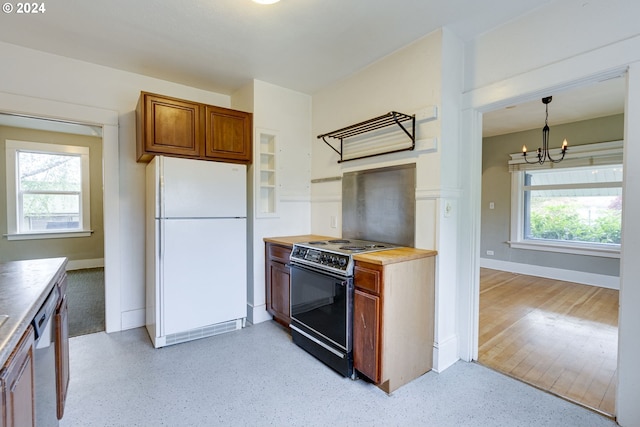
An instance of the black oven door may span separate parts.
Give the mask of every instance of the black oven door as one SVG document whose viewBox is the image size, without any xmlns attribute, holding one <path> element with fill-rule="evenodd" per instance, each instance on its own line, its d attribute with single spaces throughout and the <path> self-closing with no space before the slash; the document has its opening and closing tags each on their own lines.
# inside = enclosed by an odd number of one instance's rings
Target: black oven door
<svg viewBox="0 0 640 427">
<path fill-rule="evenodd" d="M 343 277 L 327 272 L 318 271 L 297 265 L 291 265 L 291 329 L 294 342 L 346 376 L 352 376 L 352 317 L 353 295 L 353 281 L 351 277 Z M 332 359 L 336 359 L 338 367 L 332 363 Z"/>
</svg>

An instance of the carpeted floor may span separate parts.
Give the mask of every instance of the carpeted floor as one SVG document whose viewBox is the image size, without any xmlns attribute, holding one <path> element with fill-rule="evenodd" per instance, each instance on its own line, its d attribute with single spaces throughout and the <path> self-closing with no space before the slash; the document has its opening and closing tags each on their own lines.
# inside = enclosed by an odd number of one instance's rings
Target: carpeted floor
<svg viewBox="0 0 640 427">
<path fill-rule="evenodd" d="M 91 268 L 93 269 L 72 270 L 67 272 L 68 276 L 67 293 L 69 312 L 69 336 L 73 337 L 103 331 L 105 330 L 105 303 L 104 272 L 104 268 Z"/>
</svg>

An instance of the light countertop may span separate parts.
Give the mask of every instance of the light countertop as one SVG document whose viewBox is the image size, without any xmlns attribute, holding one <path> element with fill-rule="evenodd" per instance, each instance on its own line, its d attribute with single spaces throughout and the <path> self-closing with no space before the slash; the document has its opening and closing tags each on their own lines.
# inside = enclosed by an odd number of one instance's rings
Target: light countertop
<svg viewBox="0 0 640 427">
<path fill-rule="evenodd" d="M 0 325 L 0 368 L 7 360 L 55 284 L 59 276 L 64 273 L 67 260 L 66 258 L 51 258 L 45 259 L 20 261 L 0 263 L 0 315 L 8 316 Z"/>
</svg>

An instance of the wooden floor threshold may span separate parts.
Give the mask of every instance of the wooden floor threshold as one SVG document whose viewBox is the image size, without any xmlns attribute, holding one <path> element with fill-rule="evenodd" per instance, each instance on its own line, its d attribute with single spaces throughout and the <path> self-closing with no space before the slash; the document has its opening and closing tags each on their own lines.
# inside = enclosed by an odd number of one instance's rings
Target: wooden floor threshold
<svg viewBox="0 0 640 427">
<path fill-rule="evenodd" d="M 598 409 L 591 406 L 587 405 L 580 401 L 562 395 L 541 387 L 534 383 L 526 381 L 521 378 L 502 371 L 491 366 L 485 365 L 479 360 L 474 363 L 476 363 L 487 368 L 513 379 L 526 384 L 537 389 L 569 402 L 580 406 L 593 412 L 606 417 L 615 421 L 616 419 L 615 415 Z"/>
</svg>

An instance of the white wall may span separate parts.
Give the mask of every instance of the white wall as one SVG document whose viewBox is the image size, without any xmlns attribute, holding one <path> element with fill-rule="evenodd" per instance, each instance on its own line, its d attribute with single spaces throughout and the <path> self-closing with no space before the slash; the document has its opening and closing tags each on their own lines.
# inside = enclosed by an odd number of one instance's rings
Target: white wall
<svg viewBox="0 0 640 427">
<path fill-rule="evenodd" d="M 608 46 L 638 34 L 638 24 L 637 20 L 640 4 L 635 0 L 563 0 L 553 2 L 481 36 L 466 44 L 465 67 L 465 86 L 467 90 L 478 88 L 569 58 L 577 54 Z"/>
<path fill-rule="evenodd" d="M 313 95 L 313 135 L 319 135 L 393 111 L 412 114 L 426 107 L 437 106 L 439 114 L 444 111 L 448 117 L 431 121 L 416 121 L 417 150 L 391 154 L 337 164 L 338 155 L 321 140 L 314 140 L 312 147 L 312 179 L 339 177 L 346 172 L 407 163 L 416 163 L 416 247 L 438 250 L 436 274 L 436 325 L 434 349 L 434 369 L 440 371 L 454 363 L 458 358 L 456 331 L 456 269 L 458 170 L 455 165 L 445 169 L 441 168 L 442 158 L 457 157 L 459 96 L 462 89 L 462 44 L 447 30 L 435 32 L 386 57 L 343 81 L 319 91 Z M 341 235 L 341 181 L 312 183 L 311 231 L 318 234 Z M 338 228 L 331 228 L 331 216 L 338 218 Z M 452 208 L 445 218 L 444 209 L 447 203 Z M 442 92 L 447 93 L 447 100 L 443 99 Z M 443 55 L 443 47 L 448 50 Z"/>
<path fill-rule="evenodd" d="M 640 255 L 637 236 L 640 231 L 633 219 L 640 215 L 639 181 L 636 176 L 640 166 L 640 128 L 634 119 L 640 104 L 639 76 L 640 46 L 640 29 L 635 20 L 640 14 L 640 3 L 633 0 L 592 0 L 587 2 L 570 0 L 551 4 L 482 36 L 467 45 L 465 57 L 465 81 L 467 92 L 463 99 L 464 110 L 462 126 L 465 130 L 463 142 L 471 155 L 465 169 L 471 172 L 464 177 L 462 186 L 470 206 L 465 210 L 462 223 L 470 224 L 467 228 L 472 242 L 467 253 L 462 253 L 461 290 L 467 303 L 475 312 L 477 327 L 477 272 L 479 252 L 479 194 L 481 138 L 481 112 L 506 105 L 619 74 L 630 66 L 628 76 L 629 88 L 625 121 L 623 236 L 621 266 L 617 408 L 617 422 L 623 426 L 640 426 L 640 407 L 637 403 L 640 392 L 640 367 L 637 362 L 637 356 L 640 351 L 640 312 L 636 309 L 640 303 L 639 283 L 640 265 L 636 262 Z M 474 339 L 473 323 L 466 319 L 464 334 L 470 344 Z"/>
<path fill-rule="evenodd" d="M 255 189 L 257 176 L 259 133 L 261 129 L 276 135 L 277 153 L 276 157 L 277 213 L 272 216 L 256 216 L 254 199 L 249 205 L 252 209 L 250 220 L 253 234 L 249 244 L 251 251 L 249 258 L 251 272 L 248 293 L 248 320 L 253 323 L 258 323 L 272 318 L 266 311 L 265 288 L 265 262 L 264 237 L 308 234 L 310 230 L 310 174 L 311 96 L 260 81 L 256 80 L 232 96 L 232 104 L 246 106 L 251 97 L 255 134 L 254 139 L 254 162 L 251 168 L 251 187 Z M 242 103 L 236 98 L 242 98 Z"/>
<path fill-rule="evenodd" d="M 106 287 L 118 287 L 117 292 L 107 293 L 107 305 L 117 309 L 108 311 L 107 330 L 115 331 L 144 325 L 144 165 L 135 162 L 135 107 L 141 90 L 227 107 L 231 104 L 229 96 L 205 91 L 139 75 L 36 51 L 0 42 L 0 54 L 4 66 L 0 67 L 0 93 L 30 97 L 43 100 L 40 104 L 49 100 L 75 105 L 80 110 L 85 106 L 90 109 L 103 109 L 117 112 L 119 126 L 117 130 L 118 158 L 111 164 L 112 168 L 105 168 L 105 175 L 118 170 L 120 186 L 116 192 L 106 194 L 105 205 L 111 202 L 107 197 L 118 198 L 120 226 L 117 236 L 104 236 L 116 242 L 119 270 L 110 275 L 116 280 L 110 282 L 108 270 Z M 112 219 L 105 217 L 105 228 Z M 3 110 L 11 112 L 11 107 L 3 106 Z M 109 300 L 109 295 L 115 296 L 115 300 Z"/>
</svg>

